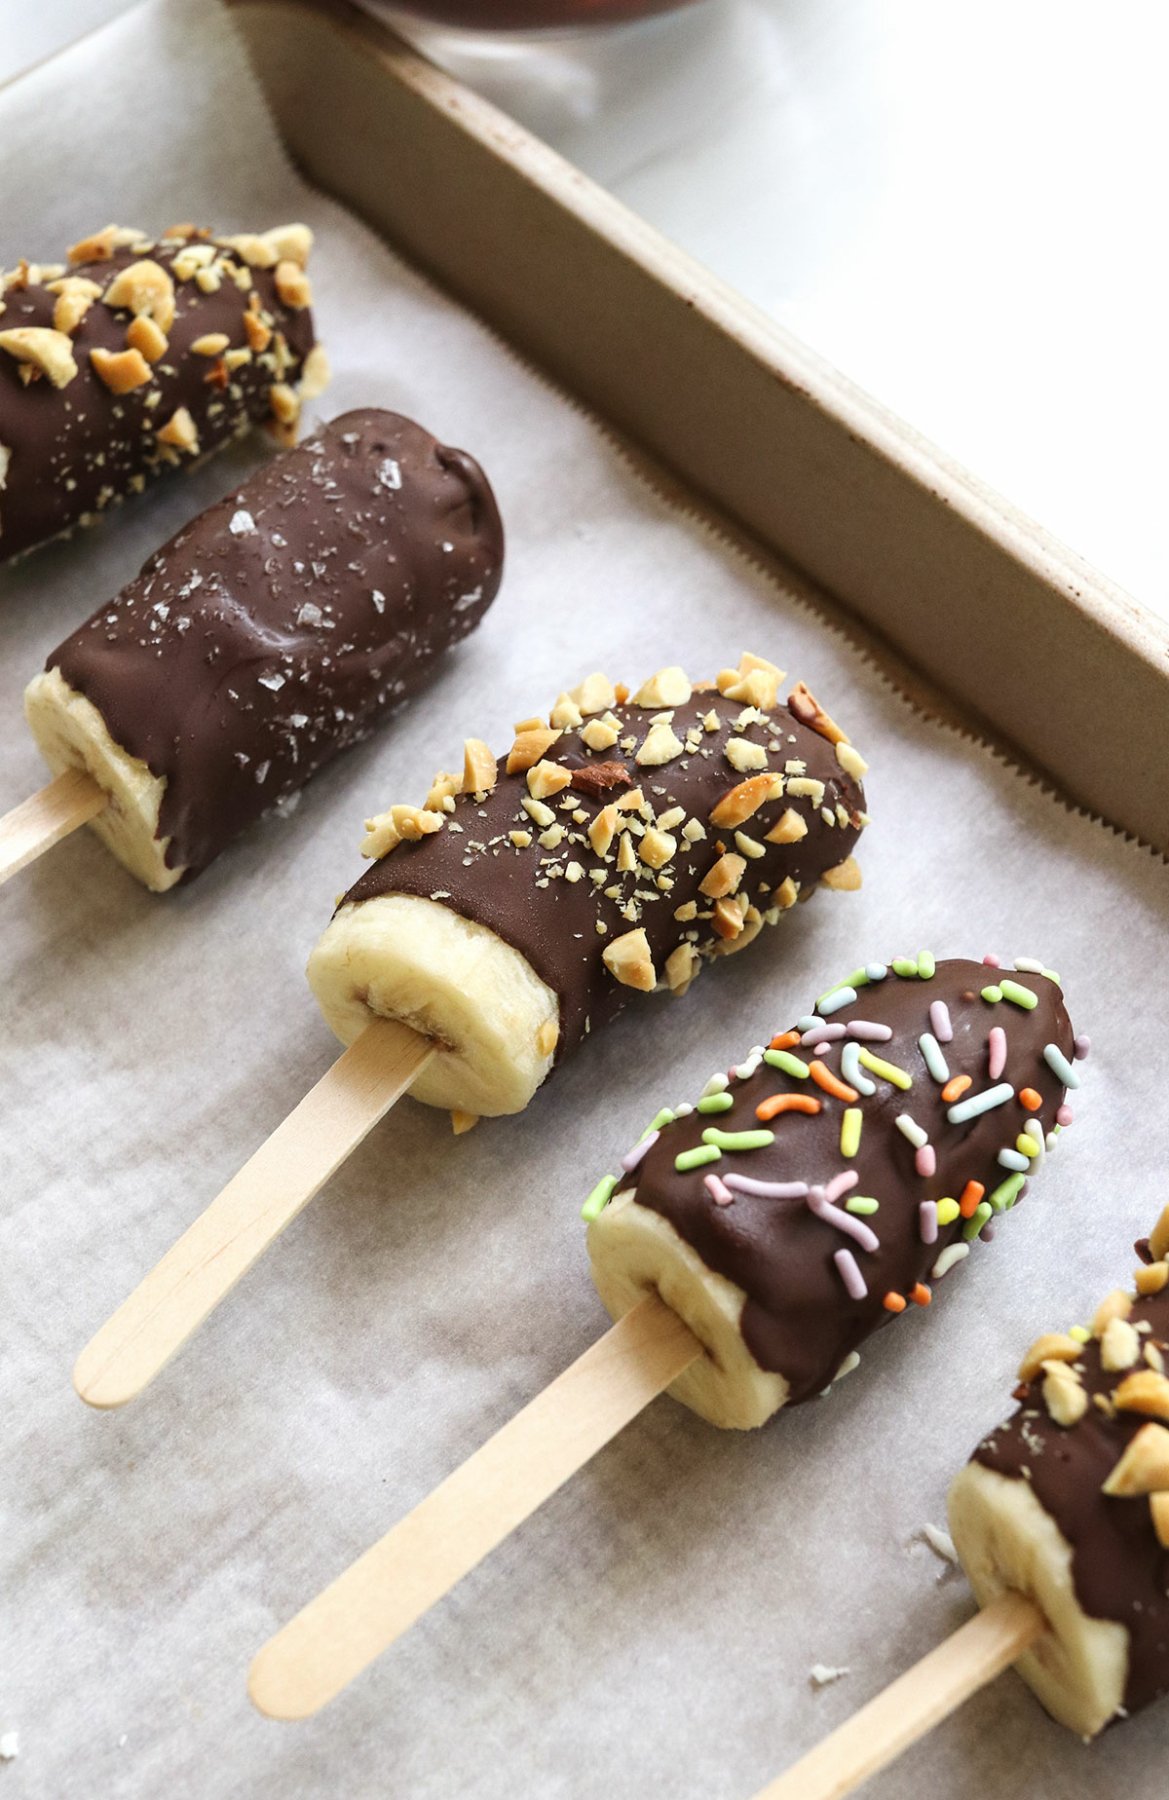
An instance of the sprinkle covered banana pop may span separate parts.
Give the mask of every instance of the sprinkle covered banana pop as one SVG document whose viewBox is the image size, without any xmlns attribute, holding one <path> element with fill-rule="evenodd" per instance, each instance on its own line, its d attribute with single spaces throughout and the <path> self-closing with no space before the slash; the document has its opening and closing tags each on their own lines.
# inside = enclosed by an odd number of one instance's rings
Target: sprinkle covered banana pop
<svg viewBox="0 0 1169 1800">
<path fill-rule="evenodd" d="M 661 1111 L 615 1175 L 600 1183 L 586 1207 L 593 1278 L 611 1316 L 620 1317 L 655 1289 L 709 1350 L 671 1390 L 715 1425 L 744 1428 L 760 1425 L 783 1405 L 811 1399 L 856 1364 L 859 1345 L 878 1327 L 931 1301 L 934 1286 L 1016 1202 L 1070 1115 L 1064 1090 L 1078 1085 L 1074 1039 L 1056 977 L 1036 963 L 1021 960 L 1012 970 L 966 961 L 940 962 L 926 954 L 860 967 L 825 994 L 810 1013 L 729 1071 L 715 1073 L 696 1105 Z"/>
<path fill-rule="evenodd" d="M 1168 1207 L 1148 1240 L 1140 1241 L 1133 1288 L 1109 1292 L 1086 1325 L 1060 1326 L 1035 1340 L 1019 1365 L 1018 1411 L 982 1441 L 950 1489 L 949 1510 L 954 1543 L 981 1606 L 1009 1590 L 1028 1596 L 1042 1611 L 1049 1629 L 1015 1665 L 1053 1717 L 1086 1737 L 1169 1692 L 1169 1223 Z"/>
<path fill-rule="evenodd" d="M 315 340 L 306 267 L 313 236 L 306 226 L 294 224 L 257 235 L 215 238 L 204 229 L 184 224 L 153 240 L 136 230 L 110 226 L 71 247 L 66 265 L 21 264 L 0 278 L 0 560 L 9 559 L 98 517 L 169 467 L 190 465 L 261 423 L 269 422 L 286 443 L 294 441 L 301 402 L 324 389 L 328 362 Z"/>
<path fill-rule="evenodd" d="M 623 1007 L 633 992 L 684 992 L 707 960 L 739 950 L 817 886 L 856 887 L 860 878 L 850 854 L 864 824 L 863 759 L 801 683 L 780 702 L 781 670 L 755 656 L 708 684 L 693 684 L 680 667 L 665 668 L 632 694 L 598 674 L 560 696 L 549 714 L 520 721 L 511 751 L 499 762 L 481 740 L 467 740 L 462 773 L 437 776 L 424 807 L 398 806 L 370 821 L 364 849 L 374 866 L 349 890 L 312 956 L 308 976 L 327 1019 L 344 1042 L 352 1042 L 375 1016 L 401 1019 L 437 1043 L 437 1052 L 412 1089 L 417 1098 L 473 1116 L 522 1110 L 556 1061 Z"/>
<path fill-rule="evenodd" d="M 477 463 L 397 414 L 368 409 L 343 415 L 293 451 L 274 457 L 249 482 L 188 525 L 148 561 L 137 578 L 60 646 L 25 695 L 28 721 L 53 772 L 83 768 L 107 798 L 92 824 L 116 856 L 149 887 L 160 891 L 198 873 L 269 808 L 288 801 L 325 762 L 371 731 L 380 716 L 421 685 L 438 656 L 475 627 L 497 592 L 502 569 L 503 532 L 491 488 Z"/>
</svg>

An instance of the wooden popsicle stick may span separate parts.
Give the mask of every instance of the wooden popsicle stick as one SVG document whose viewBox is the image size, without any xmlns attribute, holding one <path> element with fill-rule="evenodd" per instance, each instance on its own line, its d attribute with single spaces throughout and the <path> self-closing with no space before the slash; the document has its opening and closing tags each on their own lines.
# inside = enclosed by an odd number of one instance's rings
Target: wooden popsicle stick
<svg viewBox="0 0 1169 1800">
<path fill-rule="evenodd" d="M 71 769 L 58 776 L 43 788 L 0 818 L 0 885 L 5 882 L 104 809 L 109 795 L 82 769 Z"/>
<path fill-rule="evenodd" d="M 268 1642 L 252 1662 L 248 1692 L 257 1709 L 275 1719 L 302 1719 L 317 1712 L 434 1605 L 703 1353 L 700 1345 L 682 1320 L 654 1294 L 625 1316 Z"/>
<path fill-rule="evenodd" d="M 368 1025 L 80 1353 L 72 1375 L 76 1391 L 89 1405 L 103 1409 L 121 1406 L 143 1390 L 414 1081 L 436 1051 L 432 1043 L 402 1023 L 382 1019 Z"/>
<path fill-rule="evenodd" d="M 790 1768 L 760 1791 L 754 1800 L 840 1800 L 881 1770 L 1008 1667 L 1045 1632 L 1047 1622 L 1038 1608 L 1021 1594 L 1008 1591 L 988 1605 Z"/>
</svg>

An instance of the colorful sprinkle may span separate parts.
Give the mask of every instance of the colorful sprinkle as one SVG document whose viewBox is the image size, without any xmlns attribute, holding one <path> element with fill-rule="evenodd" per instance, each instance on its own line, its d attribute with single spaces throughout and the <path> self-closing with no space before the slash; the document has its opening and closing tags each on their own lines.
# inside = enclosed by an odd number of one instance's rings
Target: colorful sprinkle
<svg viewBox="0 0 1169 1800">
<path fill-rule="evenodd" d="M 1010 1170 L 1025 1172 L 1029 1167 L 1029 1158 L 1014 1150 L 1007 1148 L 1002 1148 L 997 1154 L 996 1160 L 1000 1166 Z"/>
<path fill-rule="evenodd" d="M 1066 1088 L 1075 1089 L 1080 1086 L 1080 1076 L 1056 1044 L 1048 1044 L 1044 1049 L 1044 1058 L 1049 1067 Z"/>
<path fill-rule="evenodd" d="M 670 1108 L 663 1108 L 654 1118 L 647 1129 L 650 1132 L 659 1131 L 674 1121 L 676 1115 Z"/>
<path fill-rule="evenodd" d="M 808 1184 L 800 1181 L 783 1183 L 764 1181 L 737 1174 L 731 1174 L 726 1177 L 726 1185 L 732 1190 L 755 1197 L 783 1200 L 793 1200 L 804 1199 L 808 1192 Z"/>
<path fill-rule="evenodd" d="M 801 1046 L 815 1045 L 829 1042 L 845 1037 L 846 1027 L 842 1024 L 817 1021 L 814 1026 L 803 1034 L 799 1040 Z"/>
<path fill-rule="evenodd" d="M 711 1172 L 704 1177 L 704 1185 L 717 1206 L 726 1207 L 734 1204 L 734 1196 L 719 1176 Z"/>
<path fill-rule="evenodd" d="M 854 1217 L 832 1205 L 822 1188 L 812 1187 L 806 1199 L 807 1206 L 817 1218 L 854 1239 L 864 1251 L 873 1252 L 880 1248 L 880 1241 L 875 1233 L 858 1218 Z"/>
<path fill-rule="evenodd" d="M 919 978 L 923 980 L 932 979 L 936 971 L 936 960 L 933 954 L 927 951 L 922 951 L 918 953 L 917 964 L 917 973 Z"/>
<path fill-rule="evenodd" d="M 644 1136 L 633 1148 L 621 1158 L 621 1168 L 627 1173 L 632 1172 L 641 1162 L 660 1137 L 660 1131 L 651 1131 L 648 1135 Z"/>
<path fill-rule="evenodd" d="M 618 1178 L 610 1174 L 601 1179 L 590 1193 L 581 1209 L 581 1218 L 590 1223 L 597 1218 L 607 1205 L 618 1185 Z"/>
<path fill-rule="evenodd" d="M 901 1294 L 891 1291 L 885 1294 L 881 1305 L 892 1314 L 899 1314 L 905 1311 L 907 1304 L 906 1300 Z"/>
<path fill-rule="evenodd" d="M 863 1117 L 861 1109 L 854 1107 L 847 1107 L 842 1115 L 840 1137 L 840 1152 L 842 1156 L 851 1161 L 856 1155 L 860 1145 Z"/>
<path fill-rule="evenodd" d="M 1019 1154 L 1029 1161 L 1043 1156 L 1042 1127 L 1035 1121 L 1037 1131 L 1033 1134 L 1027 1129 L 1016 1138 L 1015 1147 Z"/>
<path fill-rule="evenodd" d="M 765 1148 L 774 1142 L 774 1133 L 766 1130 L 749 1130 L 734 1132 L 726 1132 L 714 1127 L 707 1127 L 702 1134 L 702 1141 L 704 1145 L 728 1152 L 742 1152 Z"/>
<path fill-rule="evenodd" d="M 1068 1127 L 1073 1121 L 1074 1115 L 1071 1107 L 1063 1102 L 1058 1108 L 1056 1114 L 1056 1121 L 1059 1127 Z"/>
<path fill-rule="evenodd" d="M 957 1104 L 949 1107 L 947 1116 L 951 1124 L 961 1124 L 989 1112 L 1014 1097 L 1015 1090 L 1009 1083 L 1002 1083 L 964 1099 Z"/>
<path fill-rule="evenodd" d="M 835 1202 L 858 1183 L 859 1177 L 855 1170 L 847 1170 L 839 1173 L 826 1184 L 824 1190 L 827 1199 L 831 1202 Z"/>
<path fill-rule="evenodd" d="M 859 1060 L 866 1069 L 899 1089 L 908 1090 L 913 1086 L 912 1077 L 904 1070 L 876 1056 L 862 1048 L 859 1053 Z"/>
<path fill-rule="evenodd" d="M 756 1118 L 765 1123 L 784 1113 L 800 1113 L 811 1115 L 819 1113 L 822 1108 L 822 1102 L 810 1096 L 794 1094 L 779 1094 L 770 1097 L 759 1104 L 756 1108 Z"/>
<path fill-rule="evenodd" d="M 918 1214 L 920 1239 L 924 1244 L 931 1245 L 937 1241 L 939 1222 L 939 1212 L 938 1203 L 931 1201 L 926 1201 L 919 1204 Z"/>
<path fill-rule="evenodd" d="M 943 1197 L 936 1202 L 938 1226 L 945 1227 L 955 1222 L 960 1215 L 959 1203 L 951 1197 Z"/>
<path fill-rule="evenodd" d="M 1015 1204 L 1026 1178 L 1025 1172 L 1013 1174 L 992 1191 L 989 1197 L 989 1204 L 993 1211 L 1000 1212 L 1008 1210 Z"/>
<path fill-rule="evenodd" d="M 834 1097 L 846 1102 L 855 1102 L 858 1098 L 857 1092 L 843 1082 L 819 1060 L 814 1060 L 810 1066 L 810 1074 L 818 1086 Z"/>
<path fill-rule="evenodd" d="M 708 1080 L 703 1089 L 701 1098 L 706 1098 L 715 1093 L 726 1091 L 729 1085 L 729 1075 L 721 1071 L 716 1071 Z"/>
<path fill-rule="evenodd" d="M 1034 991 L 1014 981 L 1003 979 L 999 985 L 1004 999 L 1027 1011 L 1034 1010 L 1038 1003 L 1038 997 Z"/>
<path fill-rule="evenodd" d="M 723 1091 L 704 1096 L 697 1103 L 697 1111 L 701 1114 L 715 1114 L 731 1110 L 735 1104 L 733 1096 L 727 1092 Z"/>
<path fill-rule="evenodd" d="M 794 1029 L 778 1034 L 770 1040 L 769 1048 L 774 1051 L 787 1050 L 795 1047 L 800 1042 L 800 1033 Z"/>
<path fill-rule="evenodd" d="M 939 1043 L 948 1043 L 952 1041 L 953 1033 L 949 1011 L 945 1002 L 935 1000 L 930 1004 L 929 1017 L 932 1030 Z"/>
<path fill-rule="evenodd" d="M 833 1260 L 848 1293 L 854 1300 L 864 1299 L 869 1291 L 853 1254 L 848 1248 L 835 1251 Z"/>
<path fill-rule="evenodd" d="M 915 1154 L 915 1170 L 918 1176 L 924 1179 L 930 1179 L 936 1174 L 937 1166 L 936 1153 L 932 1144 L 926 1144 L 918 1149 Z"/>
<path fill-rule="evenodd" d="M 1017 972 L 1044 973 L 1044 965 L 1037 959 L 1026 957 L 1015 957 L 1013 966 Z"/>
<path fill-rule="evenodd" d="M 929 1305 L 932 1300 L 932 1291 L 925 1283 L 917 1282 L 909 1293 L 909 1299 L 916 1305 L 924 1307 Z"/>
<path fill-rule="evenodd" d="M 822 1021 L 814 1015 L 807 1015 L 801 1017 L 797 1022 L 797 1028 L 800 1034 L 806 1034 L 818 1028 L 822 1028 Z"/>
<path fill-rule="evenodd" d="M 1006 1065 L 1007 1053 L 1007 1038 L 1003 1028 L 997 1025 L 991 1028 L 988 1037 L 988 1077 L 993 1082 L 997 1082 L 1002 1075 Z"/>
<path fill-rule="evenodd" d="M 928 1135 L 922 1127 L 907 1114 L 903 1113 L 896 1116 L 894 1122 L 896 1127 L 909 1141 L 916 1149 L 923 1147 L 928 1141 Z"/>
<path fill-rule="evenodd" d="M 918 1042 L 929 1074 L 940 1084 L 944 1084 L 950 1080 L 950 1071 L 937 1039 L 932 1033 L 927 1032 L 920 1036 Z"/>
<path fill-rule="evenodd" d="M 856 1001 L 858 996 L 855 988 L 848 986 L 842 986 L 827 994 L 818 1001 L 818 1011 L 825 1017 Z"/>
<path fill-rule="evenodd" d="M 857 1019 L 849 1022 L 846 1028 L 849 1037 L 868 1042 L 888 1042 L 893 1036 L 892 1028 L 877 1022 Z"/>
<path fill-rule="evenodd" d="M 993 953 L 988 953 L 983 956 L 982 961 L 983 965 L 988 967 L 997 968 L 1001 967 L 1001 958 Z"/>
<path fill-rule="evenodd" d="M 845 1203 L 845 1211 L 862 1216 L 869 1216 L 876 1213 L 879 1209 L 879 1201 L 872 1196 L 851 1196 Z"/>
<path fill-rule="evenodd" d="M 1042 1105 L 1042 1097 L 1035 1089 L 1027 1087 L 1019 1091 L 1018 1097 L 1021 1105 L 1029 1112 L 1033 1113 L 1038 1111 Z"/>
<path fill-rule="evenodd" d="M 871 962 L 865 966 L 865 973 L 869 982 L 877 982 L 886 979 L 888 974 L 888 968 L 886 964 L 879 962 Z"/>
<path fill-rule="evenodd" d="M 963 1238 L 968 1242 L 976 1238 L 987 1224 L 992 1216 L 992 1208 L 988 1202 L 982 1201 L 963 1227 Z"/>
<path fill-rule="evenodd" d="M 991 984 L 981 990 L 981 998 L 991 1004 L 997 1004 L 1004 998 L 1001 986 Z"/>
<path fill-rule="evenodd" d="M 1085 1060 L 1090 1053 L 1091 1045 L 1091 1038 L 1086 1034 L 1079 1034 L 1074 1041 L 1074 1056 L 1076 1060 Z"/>
<path fill-rule="evenodd" d="M 899 957 L 893 960 L 892 967 L 894 974 L 903 979 L 917 978 L 918 972 L 917 958 Z"/>
<path fill-rule="evenodd" d="M 721 1150 L 716 1146 L 703 1144 L 675 1156 L 675 1169 L 681 1173 L 686 1173 L 706 1164 L 720 1160 Z"/>
<path fill-rule="evenodd" d="M 962 1217 L 968 1219 L 974 1214 L 985 1193 L 985 1188 L 983 1184 L 972 1180 L 967 1183 L 959 1200 L 959 1211 Z"/>
<path fill-rule="evenodd" d="M 932 1280 L 940 1280 L 958 1263 L 965 1259 L 969 1254 L 969 1246 L 964 1243 L 956 1243 L 944 1248 L 930 1271 Z"/>
<path fill-rule="evenodd" d="M 841 1056 L 841 1067 L 843 1078 L 863 1095 L 870 1096 L 876 1093 L 876 1086 L 860 1068 L 859 1058 L 860 1048 L 856 1042 L 845 1043 Z"/>
<path fill-rule="evenodd" d="M 942 1091 L 942 1098 L 947 1104 L 957 1100 L 972 1086 L 972 1078 L 964 1073 L 952 1078 L 945 1086 Z"/>
<path fill-rule="evenodd" d="M 777 1051 L 769 1049 L 764 1054 L 764 1062 L 769 1066 L 777 1069 L 794 1078 L 807 1080 L 809 1073 L 808 1063 L 786 1051 Z"/>
</svg>

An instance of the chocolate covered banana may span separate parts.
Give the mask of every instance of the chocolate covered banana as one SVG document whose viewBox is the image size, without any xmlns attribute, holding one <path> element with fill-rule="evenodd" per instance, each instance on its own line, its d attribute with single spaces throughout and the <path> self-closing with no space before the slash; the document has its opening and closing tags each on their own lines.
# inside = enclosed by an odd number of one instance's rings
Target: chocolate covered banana
<svg viewBox="0 0 1169 1800">
<path fill-rule="evenodd" d="M 131 872 L 158 892 L 198 873 L 269 808 L 289 802 L 320 766 L 369 733 L 380 717 L 422 684 L 439 654 L 471 632 L 490 604 L 500 583 L 504 537 L 494 497 L 479 464 L 399 415 L 371 409 L 344 414 L 296 449 L 275 457 L 244 485 L 180 531 L 118 596 L 61 644 L 26 691 L 27 720 L 53 773 L 82 767 L 109 796 L 91 826 Z"/>
<path fill-rule="evenodd" d="M 1139 1242 L 1134 1287 L 1108 1293 L 1088 1325 L 1057 1328 L 1034 1341 L 1019 1368 L 1018 1411 L 981 1442 L 950 1488 L 949 1513 L 953 1541 L 980 1605 L 986 1606 L 1007 1590 L 1024 1594 L 1043 1612 L 1048 1629 L 1015 1665 L 1049 1713 L 1086 1738 L 1169 1692 L 1169 1224 L 1168 1207 L 1148 1240 Z"/>
<path fill-rule="evenodd" d="M 470 1116 L 521 1111 L 559 1058 L 621 1009 L 634 991 L 685 991 L 706 960 L 738 950 L 818 885 L 849 887 L 860 883 L 851 851 L 865 822 L 861 757 L 801 683 L 780 703 L 781 670 L 746 655 L 713 683 L 693 684 L 680 667 L 664 668 L 631 696 L 599 673 L 557 699 L 549 714 L 521 721 L 510 753 L 498 762 L 482 740 L 467 739 L 462 773 L 437 775 L 424 807 L 396 806 L 368 822 L 364 851 L 374 864 L 348 891 L 312 955 L 308 976 L 326 1018 L 343 1042 L 353 1043 L 374 1016 L 403 1020 L 439 1046 L 411 1089 L 416 1098 Z"/>
<path fill-rule="evenodd" d="M 1064 1090 L 1078 1085 L 1073 1035 L 1056 976 L 1037 963 L 1021 960 L 1010 970 L 969 961 L 942 961 L 922 956 L 864 965 L 824 995 L 811 1012 L 728 1072 L 714 1074 L 696 1105 L 664 1110 L 585 1207 L 592 1274 L 605 1307 L 617 1319 L 654 1291 L 680 1316 L 707 1351 L 670 1388 L 674 1395 L 717 1426 L 757 1427 L 781 1408 L 819 1395 L 859 1361 L 858 1348 L 877 1327 L 932 1300 L 932 1288 L 1015 1203 L 1070 1116 Z"/>
<path fill-rule="evenodd" d="M 0 278 L 0 560 L 6 560 L 101 516 L 171 466 L 189 465 L 265 421 L 291 443 L 302 401 L 323 390 L 328 362 L 315 340 L 306 267 L 313 235 L 304 225 L 290 225 L 259 235 L 213 237 L 208 231 L 185 224 L 154 240 L 135 230 L 110 226 L 70 248 L 67 264 L 39 265 L 24 261 Z"/>
</svg>

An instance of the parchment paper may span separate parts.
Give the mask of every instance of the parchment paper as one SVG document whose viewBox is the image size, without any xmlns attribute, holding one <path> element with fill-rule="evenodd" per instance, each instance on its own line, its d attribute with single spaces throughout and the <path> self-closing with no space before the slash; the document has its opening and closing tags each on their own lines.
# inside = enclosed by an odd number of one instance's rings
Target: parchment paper
<svg viewBox="0 0 1169 1800">
<path fill-rule="evenodd" d="M 400 408 L 484 459 L 511 535 L 505 591 L 487 622 L 416 705 L 184 892 L 147 896 L 84 833 L 0 893 L 2 1538 L 0 1730 L 19 1732 L 19 1757 L 0 1766 L 0 1800 L 47 1796 L 703 1796 L 742 1800 L 970 1613 L 969 1593 L 919 1537 L 972 1444 L 1005 1411 L 1020 1349 L 1040 1330 L 1076 1320 L 1132 1267 L 1130 1245 L 1162 1205 L 1164 867 L 947 729 L 921 719 L 808 605 L 799 581 L 763 570 L 650 487 L 599 427 L 289 171 L 224 16 L 179 0 L 138 10 L 0 97 L 4 259 L 44 257 L 110 218 L 157 229 L 182 216 L 242 229 L 301 215 L 320 233 L 312 277 L 337 373 L 323 412 L 374 401 Z M 680 1002 L 641 1003 L 557 1075 L 524 1116 L 451 1138 L 445 1116 L 403 1102 L 154 1389 L 123 1414 L 92 1415 L 71 1394 L 68 1369 L 83 1342 L 328 1064 L 335 1050 L 300 973 L 336 892 L 356 875 L 361 819 L 390 800 L 416 799 L 469 733 L 506 743 L 510 724 L 597 665 L 634 680 L 668 660 L 711 671 L 745 646 L 774 657 L 811 684 L 873 763 L 861 895 L 823 895 Z M 943 953 L 1039 954 L 1061 970 L 1077 1024 L 1096 1040 L 1074 1127 L 1022 1211 L 941 1288 L 934 1308 L 893 1325 L 834 1395 L 744 1437 L 720 1435 L 664 1398 L 329 1711 L 299 1728 L 262 1721 L 244 1698 L 248 1659 L 276 1628 L 593 1339 L 606 1322 L 588 1279 L 578 1204 L 660 1104 L 693 1095 L 709 1072 L 794 1016 L 855 961 L 925 947 Z M 1152 1711 L 1085 1751 L 1009 1675 L 871 1788 L 874 1795 L 1161 1796 L 1166 1713 Z M 43 779 L 20 715 L 20 691 L 47 652 L 196 508 L 228 488 L 260 453 L 255 446 L 0 577 L 0 804 L 14 804 Z M 808 1674 L 817 1661 L 851 1673 L 817 1691 Z"/>
</svg>

